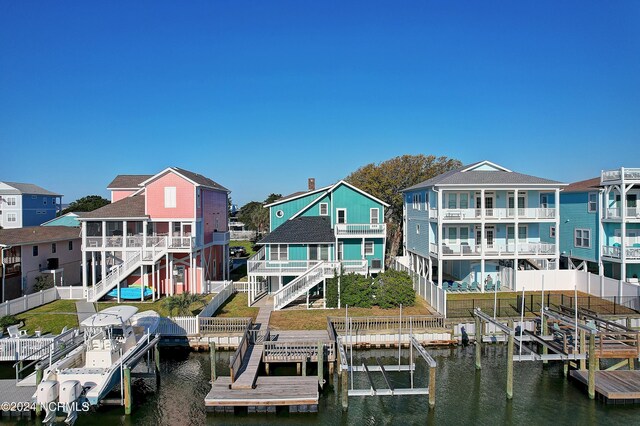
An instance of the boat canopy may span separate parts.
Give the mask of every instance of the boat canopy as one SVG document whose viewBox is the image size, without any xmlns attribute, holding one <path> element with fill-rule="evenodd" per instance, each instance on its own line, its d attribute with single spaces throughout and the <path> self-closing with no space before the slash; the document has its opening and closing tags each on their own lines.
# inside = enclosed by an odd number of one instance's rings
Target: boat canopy
<svg viewBox="0 0 640 426">
<path fill-rule="evenodd" d="M 121 325 L 130 319 L 138 310 L 138 308 L 133 306 L 122 305 L 120 306 L 116 306 L 105 309 L 97 313 L 82 321 L 81 326 L 90 327 L 100 327 Z"/>
</svg>

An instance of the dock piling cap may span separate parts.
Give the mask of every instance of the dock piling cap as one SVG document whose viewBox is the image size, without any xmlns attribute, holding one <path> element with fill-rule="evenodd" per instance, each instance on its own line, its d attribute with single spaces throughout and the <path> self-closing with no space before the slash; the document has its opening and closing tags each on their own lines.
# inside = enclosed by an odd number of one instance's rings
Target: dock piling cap
<svg viewBox="0 0 640 426">
<path fill-rule="evenodd" d="M 95 314 L 84 320 L 80 325 L 86 327 L 101 327 L 121 325 L 130 319 L 138 311 L 137 307 L 125 305 L 119 305 L 121 306 L 116 306 L 105 309 Z"/>
</svg>

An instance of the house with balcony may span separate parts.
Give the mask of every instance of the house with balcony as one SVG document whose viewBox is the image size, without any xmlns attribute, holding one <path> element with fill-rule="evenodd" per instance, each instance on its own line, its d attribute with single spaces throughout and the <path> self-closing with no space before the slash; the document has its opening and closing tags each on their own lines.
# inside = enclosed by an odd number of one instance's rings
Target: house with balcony
<svg viewBox="0 0 640 426">
<path fill-rule="evenodd" d="M 44 275 L 49 276 L 52 283 L 59 286 L 79 285 L 81 281 L 81 239 L 79 227 L 61 226 L 37 226 L 8 229 L 0 229 L 0 274 L 2 281 L 2 301 L 14 299 L 33 292 L 37 279 Z"/>
<path fill-rule="evenodd" d="M 432 281 L 442 283 L 446 280 L 455 281 L 464 288 L 480 291 L 494 288 L 499 280 L 504 289 L 516 282 L 518 269 L 557 269 L 559 265 L 558 229 L 560 220 L 558 200 L 564 184 L 548 179 L 518 173 L 489 161 L 481 161 L 442 174 L 403 190 L 404 255 L 409 257 L 412 269 Z M 544 237 L 545 233 L 551 236 L 551 243 Z"/>
<path fill-rule="evenodd" d="M 602 265 L 604 274 L 609 277 L 637 283 L 640 276 L 640 203 L 640 168 L 627 168 L 621 167 L 620 169 L 601 171 L 600 182 L 602 203 L 600 244 Z"/>
<path fill-rule="evenodd" d="M 310 179 L 307 191 L 291 194 L 268 205 L 270 220 L 270 232 L 260 243 L 264 247 L 248 261 L 248 273 L 250 285 L 249 305 L 266 293 L 274 296 L 274 309 L 281 309 L 297 300 L 306 298 L 308 308 L 309 298 L 315 296 L 322 301 L 326 293 L 324 288 L 325 280 L 342 271 L 369 274 L 383 271 L 385 262 L 386 228 L 384 218 L 386 203 L 344 181 L 328 186 L 316 189 L 314 180 Z"/>
<path fill-rule="evenodd" d="M 0 228 L 5 229 L 38 226 L 45 222 L 55 218 L 57 214 L 61 209 L 62 195 L 55 193 L 33 184 L 4 181 L 0 183 Z"/>
<path fill-rule="evenodd" d="M 96 301 L 114 289 L 120 289 L 124 287 L 139 287 L 143 297 L 145 287 L 150 289 L 153 298 L 185 292 L 202 293 L 207 292 L 207 282 L 213 280 L 224 280 L 229 276 L 228 261 L 229 234 L 228 229 L 228 202 L 229 190 L 211 179 L 199 174 L 176 167 L 169 167 L 154 175 L 120 175 L 110 185 L 112 203 L 96 210 L 82 214 L 77 219 L 82 225 L 82 254 L 83 270 L 82 281 L 89 301 Z"/>
</svg>

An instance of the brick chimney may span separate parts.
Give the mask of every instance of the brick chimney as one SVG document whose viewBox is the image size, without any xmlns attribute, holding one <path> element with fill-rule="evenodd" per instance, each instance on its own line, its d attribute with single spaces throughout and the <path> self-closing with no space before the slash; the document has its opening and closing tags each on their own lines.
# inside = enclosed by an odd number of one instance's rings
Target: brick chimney
<svg viewBox="0 0 640 426">
<path fill-rule="evenodd" d="M 315 178 L 308 178 L 308 190 L 310 191 L 314 191 L 315 189 Z"/>
</svg>

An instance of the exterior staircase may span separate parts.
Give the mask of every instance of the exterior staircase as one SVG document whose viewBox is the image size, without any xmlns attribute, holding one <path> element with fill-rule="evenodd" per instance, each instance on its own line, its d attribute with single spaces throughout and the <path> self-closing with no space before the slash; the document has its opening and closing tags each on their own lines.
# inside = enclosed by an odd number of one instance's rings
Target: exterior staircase
<svg viewBox="0 0 640 426">
<path fill-rule="evenodd" d="M 122 263 L 112 268 L 108 274 L 100 281 L 94 285 L 87 288 L 87 292 L 86 297 L 88 302 L 95 302 L 104 296 L 132 273 L 141 267 L 142 265 L 151 264 L 161 259 L 167 252 L 166 241 L 162 240 L 150 248 L 142 249 Z"/>
</svg>

